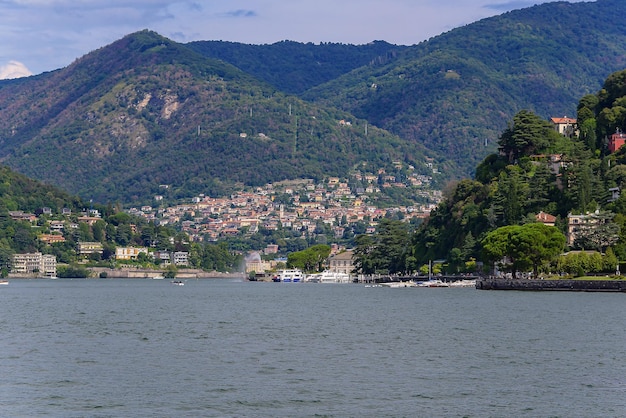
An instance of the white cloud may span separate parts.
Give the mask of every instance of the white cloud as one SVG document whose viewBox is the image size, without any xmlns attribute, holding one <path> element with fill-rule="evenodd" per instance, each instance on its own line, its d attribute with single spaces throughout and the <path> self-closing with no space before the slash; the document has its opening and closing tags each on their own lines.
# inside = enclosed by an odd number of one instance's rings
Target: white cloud
<svg viewBox="0 0 626 418">
<path fill-rule="evenodd" d="M 0 66 L 0 80 L 13 79 L 32 75 L 32 73 L 23 63 L 16 61 L 10 61 L 9 63 L 3 66 Z"/>
</svg>

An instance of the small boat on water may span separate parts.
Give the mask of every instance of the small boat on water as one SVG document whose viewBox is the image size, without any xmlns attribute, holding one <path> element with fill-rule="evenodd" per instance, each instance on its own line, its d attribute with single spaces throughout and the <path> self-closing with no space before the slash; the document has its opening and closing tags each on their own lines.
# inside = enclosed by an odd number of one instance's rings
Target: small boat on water
<svg viewBox="0 0 626 418">
<path fill-rule="evenodd" d="M 184 286 L 185 283 L 183 281 L 179 280 L 174 280 L 170 282 L 174 285 L 183 286 Z"/>
<path fill-rule="evenodd" d="M 151 278 L 154 280 L 163 280 L 165 277 L 162 275 L 158 274 Z"/>
<path fill-rule="evenodd" d="M 7 280 L 0 280 L 0 285 L 8 285 L 9 283 L 9 281 Z"/>
</svg>

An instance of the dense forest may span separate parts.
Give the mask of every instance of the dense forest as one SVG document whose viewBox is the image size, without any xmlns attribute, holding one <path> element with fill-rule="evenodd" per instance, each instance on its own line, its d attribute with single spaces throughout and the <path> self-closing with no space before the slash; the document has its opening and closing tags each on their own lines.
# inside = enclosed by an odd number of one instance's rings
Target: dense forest
<svg viewBox="0 0 626 418">
<path fill-rule="evenodd" d="M 498 152 L 487 156 L 477 168 L 475 178 L 461 180 L 447 189 L 445 199 L 431 215 L 428 221 L 410 237 L 401 228 L 394 233 L 390 232 L 399 226 L 386 225 L 372 237 L 365 236 L 357 237 L 357 257 L 361 271 L 415 272 L 433 260 L 440 260 L 448 272 L 479 271 L 477 261 L 493 262 L 507 256 L 513 260 L 507 267 L 511 271 L 567 271 L 573 274 L 585 272 L 615 271 L 617 260 L 626 260 L 626 195 L 622 193 L 626 180 L 626 146 L 611 154 L 608 146 L 610 136 L 626 130 L 626 69 L 610 75 L 596 94 L 583 96 L 578 105 L 578 135 L 566 136 L 556 132 L 550 123 L 527 109 L 518 112 L 498 139 Z M 580 214 L 585 221 L 577 227 L 575 239 L 566 245 L 565 235 L 568 231 L 568 217 Z M 554 227 L 538 224 L 537 216 L 542 212 L 556 217 Z M 554 257 L 565 250 L 587 250 L 555 261 Z"/>
<path fill-rule="evenodd" d="M 185 44 L 191 49 L 205 56 L 225 61 L 249 74 L 274 86 L 280 91 L 290 94 L 301 94 L 314 87 L 326 83 L 359 67 L 390 60 L 409 47 L 395 45 L 382 41 L 376 41 L 363 45 L 355 45 L 336 43 L 306 44 L 290 41 L 284 41 L 266 45 L 253 45 L 221 41 L 198 41 Z"/>
</svg>

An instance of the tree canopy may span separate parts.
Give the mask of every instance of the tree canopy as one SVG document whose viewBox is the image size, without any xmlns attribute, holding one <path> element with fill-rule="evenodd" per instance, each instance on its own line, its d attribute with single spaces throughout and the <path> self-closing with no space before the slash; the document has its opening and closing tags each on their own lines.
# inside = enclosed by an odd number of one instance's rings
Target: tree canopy
<svg viewBox="0 0 626 418">
<path fill-rule="evenodd" d="M 557 228 L 540 223 L 531 223 L 523 225 L 510 225 L 496 229 L 488 233 L 482 241 L 483 252 L 485 259 L 499 263 L 500 267 L 511 272 L 514 278 L 517 271 L 525 271 L 532 267 L 534 276 L 538 277 L 539 269 L 564 251 L 565 237 Z"/>
</svg>

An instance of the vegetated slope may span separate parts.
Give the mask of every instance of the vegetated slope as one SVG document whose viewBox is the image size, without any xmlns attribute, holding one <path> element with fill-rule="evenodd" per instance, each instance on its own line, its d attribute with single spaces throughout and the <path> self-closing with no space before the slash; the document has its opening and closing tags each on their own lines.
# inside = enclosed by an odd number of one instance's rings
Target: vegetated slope
<svg viewBox="0 0 626 418">
<path fill-rule="evenodd" d="M 608 254 L 607 247 L 622 261 L 626 256 L 626 175 L 626 146 L 611 153 L 606 141 L 594 139 L 626 129 L 626 69 L 611 74 L 596 92 L 582 97 L 578 105 L 578 118 L 581 123 L 580 137 L 569 138 L 556 133 L 544 119 L 526 110 L 517 113 L 510 124 L 501 134 L 498 141 L 503 152 L 489 155 L 477 167 L 475 180 L 464 179 L 449 189 L 444 200 L 419 229 L 414 237 L 413 253 L 419 265 L 434 259 L 446 259 L 452 265 L 459 267 L 471 258 L 481 259 L 481 240 L 490 232 L 499 227 L 525 224 L 535 222 L 537 213 L 544 212 L 556 217 L 555 225 L 566 233 L 569 215 L 584 214 L 594 216 L 596 220 L 581 224 L 575 232 L 576 239 L 567 244 L 572 249 L 596 250 L 600 253 Z M 557 165 L 553 157 L 558 157 Z"/>
<path fill-rule="evenodd" d="M 393 58 L 397 53 L 409 47 L 395 45 L 382 41 L 376 41 L 363 45 L 353 45 L 337 43 L 323 43 L 319 44 L 284 41 L 272 44 L 256 45 L 219 41 L 199 41 L 186 44 L 191 49 L 205 56 L 225 61 L 289 94 L 300 94 L 313 87 L 332 80 L 357 68 L 375 62 L 383 62 Z"/>
<path fill-rule="evenodd" d="M 76 196 L 72 196 L 61 190 L 49 185 L 44 184 L 13 171 L 9 168 L 5 166 L 0 166 L 0 218 L 7 216 L 7 211 L 15 211 L 20 210 L 24 212 L 35 212 L 45 207 L 49 208 L 56 213 L 60 213 L 63 208 L 68 208 L 72 210 L 82 209 L 85 207 L 83 202 Z"/>
<path fill-rule="evenodd" d="M 546 119 L 553 116 L 574 116 L 579 97 L 597 90 L 608 74 L 626 67 L 626 26 L 623 18 L 626 14 L 626 2 L 615 0 L 599 0 L 593 3 L 550 3 L 511 12 L 458 28 L 403 51 L 393 61 L 362 67 L 324 85 L 311 89 L 302 97 L 320 103 L 336 106 L 410 141 L 422 144 L 439 155 L 440 162 L 451 162 L 444 174 L 450 177 L 471 175 L 478 162 L 494 149 L 498 135 L 517 111 L 528 108 Z"/>
<path fill-rule="evenodd" d="M 156 194 L 164 194 L 163 184 L 171 196 L 189 197 L 196 193 L 225 194 L 235 182 L 253 185 L 293 178 L 320 178 L 331 175 L 344 176 L 357 165 L 365 164 L 374 170 L 398 160 L 426 169 L 419 147 L 409 147 L 397 137 L 358 120 L 346 112 L 329 109 L 286 96 L 228 64 L 206 58 L 153 32 L 142 30 L 81 58 L 66 68 L 34 77 L 0 83 L 0 157 L 3 163 L 33 178 L 43 180 L 94 201 L 146 202 Z"/>
</svg>

